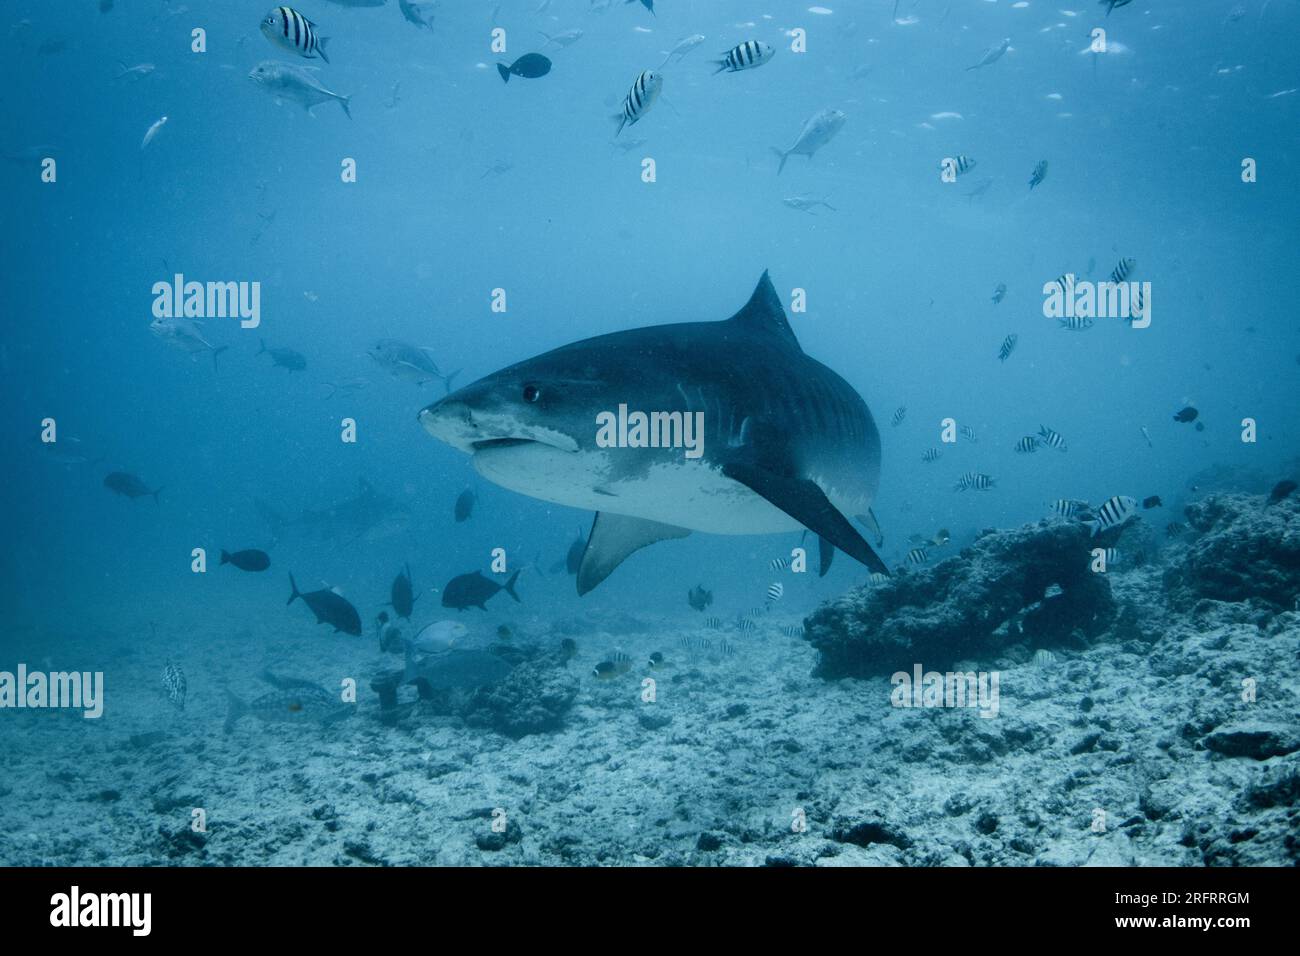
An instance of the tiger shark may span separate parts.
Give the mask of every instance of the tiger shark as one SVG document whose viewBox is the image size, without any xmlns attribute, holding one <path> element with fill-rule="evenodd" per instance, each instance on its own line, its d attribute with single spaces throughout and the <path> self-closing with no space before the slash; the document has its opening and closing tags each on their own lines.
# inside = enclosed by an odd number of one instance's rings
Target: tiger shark
<svg viewBox="0 0 1300 956">
<path fill-rule="evenodd" d="M 417 414 L 428 434 L 470 455 L 478 474 L 502 487 L 549 502 L 596 512 L 576 580 L 580 596 L 593 590 L 631 553 L 657 541 L 685 536 L 693 530 L 730 536 L 808 529 L 820 536 L 820 572 L 825 575 L 837 547 L 874 571 L 888 574 L 887 568 L 846 516 L 857 515 L 865 522 L 878 487 L 881 457 L 879 433 L 866 403 L 843 378 L 802 351 L 766 270 L 745 307 L 725 321 L 672 323 L 616 332 L 574 342 L 502 369 L 443 397 Z"/>
</svg>

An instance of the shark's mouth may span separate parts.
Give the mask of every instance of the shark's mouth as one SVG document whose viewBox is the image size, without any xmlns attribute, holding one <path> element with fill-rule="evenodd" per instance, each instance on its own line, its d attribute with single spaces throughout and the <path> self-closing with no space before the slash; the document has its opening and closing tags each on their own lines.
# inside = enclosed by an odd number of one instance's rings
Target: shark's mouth
<svg viewBox="0 0 1300 956">
<path fill-rule="evenodd" d="M 511 437 L 507 438 L 497 438 L 470 442 L 473 452 L 478 452 L 493 449 L 500 449 L 531 444 L 540 444 L 536 440 L 523 438 Z"/>
<path fill-rule="evenodd" d="M 526 448 L 544 449 L 571 454 L 576 453 L 581 449 L 575 440 L 561 432 L 549 430 L 539 430 L 545 432 L 534 437 L 512 436 L 470 440 L 467 444 L 469 452 L 475 455 L 492 452 Z"/>
</svg>

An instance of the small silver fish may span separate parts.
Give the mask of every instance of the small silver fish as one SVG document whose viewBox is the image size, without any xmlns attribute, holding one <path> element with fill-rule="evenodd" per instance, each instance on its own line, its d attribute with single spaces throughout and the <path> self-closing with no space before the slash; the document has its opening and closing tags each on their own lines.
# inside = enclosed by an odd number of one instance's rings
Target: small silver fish
<svg viewBox="0 0 1300 956">
<path fill-rule="evenodd" d="M 667 54 L 664 60 L 660 65 L 660 69 L 669 62 L 672 57 L 676 56 L 679 63 L 685 55 L 705 41 L 706 37 L 700 33 L 682 38 Z"/>
<path fill-rule="evenodd" d="M 805 155 L 810 159 L 838 133 L 846 121 L 846 115 L 839 110 L 830 108 L 819 111 L 806 121 L 795 142 L 789 149 L 783 150 L 772 146 L 772 150 L 780 159 L 778 174 L 783 171 L 786 161 L 790 155 Z"/>
<path fill-rule="evenodd" d="M 543 31 L 538 31 L 546 40 L 541 49 L 553 43 L 562 48 L 567 47 L 575 43 L 582 38 L 584 34 L 581 29 L 572 29 L 554 35 L 548 34 Z"/>
<path fill-rule="evenodd" d="M 309 115 L 316 106 L 332 100 L 337 102 L 350 119 L 350 95 L 345 96 L 326 89 L 313 75 L 316 68 L 300 66 L 269 60 L 260 63 L 249 72 L 247 76 L 279 101 L 287 99 L 298 103 Z"/>
<path fill-rule="evenodd" d="M 212 352 L 214 367 L 218 355 L 229 347 L 227 346 L 215 347 L 205 339 L 199 327 L 201 323 L 192 319 L 172 317 L 158 317 L 148 327 L 153 334 L 171 346 L 187 353 L 194 357 L 198 352 L 208 351 Z"/>
<path fill-rule="evenodd" d="M 168 121 L 168 116 L 164 115 L 150 126 L 143 138 L 140 147 L 142 151 L 150 144 L 157 135 L 160 130 Z"/>
<path fill-rule="evenodd" d="M 973 65 L 966 68 L 966 71 L 971 71 L 992 64 L 1001 58 L 1009 48 L 1011 43 L 1010 38 L 1004 38 L 1001 42 L 991 47 L 984 53 L 979 61 Z"/>
</svg>

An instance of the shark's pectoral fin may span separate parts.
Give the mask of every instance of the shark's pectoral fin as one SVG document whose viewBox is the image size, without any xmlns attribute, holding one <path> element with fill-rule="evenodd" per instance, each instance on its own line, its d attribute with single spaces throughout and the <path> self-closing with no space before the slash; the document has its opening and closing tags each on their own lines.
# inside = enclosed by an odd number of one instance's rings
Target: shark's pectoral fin
<svg viewBox="0 0 1300 956">
<path fill-rule="evenodd" d="M 835 549 L 833 544 L 824 537 L 819 535 L 818 539 L 819 545 L 819 576 L 824 577 L 828 572 L 832 563 Z"/>
<path fill-rule="evenodd" d="M 646 546 L 662 540 L 686 537 L 691 531 L 675 526 L 628 516 L 598 511 L 595 517 L 577 576 L 577 589 L 580 596 L 590 592 L 615 570 L 630 554 Z"/>
<path fill-rule="evenodd" d="M 845 552 L 873 571 L 888 574 L 888 568 L 842 513 L 834 506 L 815 482 L 773 472 L 751 464 L 729 463 L 722 468 L 724 476 L 743 484 L 820 536 L 825 541 Z M 822 574 L 830 566 L 822 545 Z"/>
</svg>

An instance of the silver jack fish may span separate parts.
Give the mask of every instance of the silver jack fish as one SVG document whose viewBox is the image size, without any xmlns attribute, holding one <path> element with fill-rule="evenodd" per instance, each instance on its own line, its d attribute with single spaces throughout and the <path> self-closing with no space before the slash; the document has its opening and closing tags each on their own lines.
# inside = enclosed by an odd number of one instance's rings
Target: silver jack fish
<svg viewBox="0 0 1300 956">
<path fill-rule="evenodd" d="M 782 171 L 789 155 L 805 155 L 811 159 L 815 152 L 825 145 L 837 134 L 844 124 L 846 117 L 844 113 L 835 109 L 824 109 L 807 120 L 794 144 L 789 149 L 783 150 L 772 146 L 772 150 L 780 159 L 778 174 Z"/>
<path fill-rule="evenodd" d="M 287 99 L 297 103 L 309 113 L 318 105 L 333 100 L 338 102 L 346 115 L 350 118 L 350 97 L 328 90 L 314 76 L 315 68 L 295 65 L 268 60 L 257 65 L 247 76 L 277 99 L 277 103 Z"/>
</svg>

